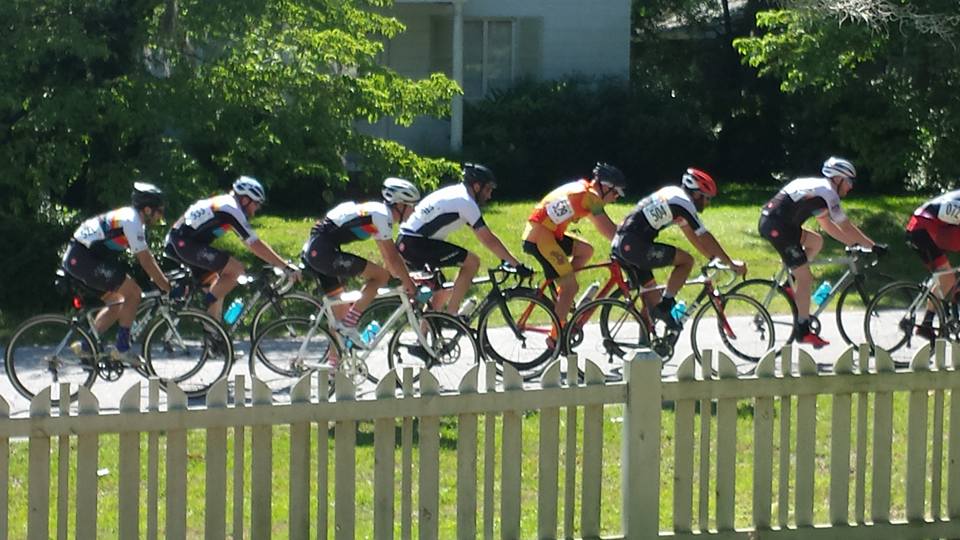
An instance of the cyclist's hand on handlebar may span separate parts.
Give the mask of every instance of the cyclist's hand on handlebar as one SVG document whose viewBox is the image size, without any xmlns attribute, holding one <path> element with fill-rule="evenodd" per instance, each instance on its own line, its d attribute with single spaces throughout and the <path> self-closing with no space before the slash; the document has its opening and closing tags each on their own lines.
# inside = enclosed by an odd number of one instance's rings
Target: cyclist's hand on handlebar
<svg viewBox="0 0 960 540">
<path fill-rule="evenodd" d="M 299 282 L 302 278 L 302 272 L 300 268 L 289 261 L 284 269 L 284 271 L 288 278 L 294 283 Z"/>
<path fill-rule="evenodd" d="M 530 277 L 534 274 L 534 270 L 522 263 L 516 267 L 517 274 L 522 278 Z"/>
<path fill-rule="evenodd" d="M 871 251 L 879 257 L 885 255 L 888 251 L 888 245 L 884 243 L 875 243 Z"/>
<path fill-rule="evenodd" d="M 747 265 L 744 261 L 734 260 L 731 259 L 730 269 L 738 275 L 741 276 L 745 276 L 748 270 Z"/>
</svg>

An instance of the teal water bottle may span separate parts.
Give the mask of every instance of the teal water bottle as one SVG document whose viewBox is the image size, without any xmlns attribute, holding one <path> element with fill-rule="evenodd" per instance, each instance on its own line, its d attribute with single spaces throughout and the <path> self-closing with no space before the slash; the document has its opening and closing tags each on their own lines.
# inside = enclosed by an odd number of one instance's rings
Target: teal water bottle
<svg viewBox="0 0 960 540">
<path fill-rule="evenodd" d="M 232 325 L 239 317 L 243 309 L 243 300 L 237 296 L 229 305 L 223 316 L 224 321 L 229 325 Z"/>
<path fill-rule="evenodd" d="M 680 322 L 684 316 L 686 312 L 686 304 L 682 299 L 676 302 L 671 310 L 671 315 L 675 321 Z"/>
<path fill-rule="evenodd" d="M 825 302 L 831 291 L 831 283 L 828 281 L 823 281 L 815 291 L 812 296 L 813 301 L 817 306 L 821 305 Z"/>
<path fill-rule="evenodd" d="M 373 321 L 369 322 L 361 333 L 361 337 L 364 344 L 368 344 L 372 342 L 381 328 L 380 323 L 374 319 Z"/>
</svg>

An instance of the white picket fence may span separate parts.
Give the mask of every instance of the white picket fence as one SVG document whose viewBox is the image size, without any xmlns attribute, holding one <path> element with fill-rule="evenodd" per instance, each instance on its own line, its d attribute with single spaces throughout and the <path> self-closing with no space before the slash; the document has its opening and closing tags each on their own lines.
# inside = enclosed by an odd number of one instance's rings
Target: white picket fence
<svg viewBox="0 0 960 540">
<path fill-rule="evenodd" d="M 659 360 L 651 352 L 625 364 L 623 382 L 609 382 L 592 362 L 562 375 L 560 362 L 549 367 L 536 388 L 524 387 L 514 370 L 497 382 L 492 365 L 475 366 L 466 374 L 457 394 L 441 394 L 429 373 L 415 385 L 408 370 L 398 393 L 398 374 L 391 372 L 369 398 L 357 399 L 351 383 L 338 379 L 336 400 L 317 399 L 315 389 L 326 387 L 326 374 L 300 380 L 291 391 L 291 404 L 275 404 L 268 386 L 253 380 L 251 404 L 230 398 L 225 380 L 209 394 L 205 408 L 189 410 L 183 393 L 169 388 L 163 408 L 157 383 L 152 380 L 145 405 L 138 383 L 125 394 L 118 413 L 100 414 L 95 396 L 84 391 L 73 410 L 51 411 L 48 392 L 33 400 L 28 418 L 10 418 L 6 401 L 0 401 L 0 537 L 21 537 L 22 523 L 11 523 L 11 488 L 27 485 L 26 535 L 30 538 L 96 538 L 106 496 L 116 497 L 118 538 L 190 538 L 353 538 L 358 536 L 357 498 L 372 485 L 372 534 L 378 538 L 440 537 L 441 522 L 450 523 L 459 538 L 583 537 L 636 538 L 939 538 L 960 537 L 960 392 L 960 348 L 940 342 L 918 353 L 911 372 L 895 372 L 887 354 L 871 360 L 864 350 L 851 349 L 836 360 L 832 374 L 822 375 L 808 353 L 791 350 L 762 359 L 755 377 L 738 379 L 734 365 L 724 354 L 713 355 L 718 374 L 708 381 L 698 377 L 692 357 L 680 364 L 676 380 L 661 381 Z M 523 497 L 523 421 L 531 410 L 538 425 L 535 503 Z M 97 489 L 102 437 L 119 433 L 117 493 Z M 909 394 L 905 463 L 896 463 L 903 450 L 893 448 L 895 392 Z M 373 476 L 357 472 L 357 423 L 373 422 Z M 620 451 L 604 462 L 604 407 L 622 409 Z M 289 477 L 288 512 L 283 527 L 273 523 L 274 478 L 281 467 Z M 673 403 L 672 469 L 662 472 L 662 402 Z M 441 421 L 454 421 L 456 435 L 455 470 L 441 468 Z M 203 474 L 188 473 L 188 432 L 204 432 Z M 751 407 L 752 438 L 748 460 L 737 442 L 738 405 Z M 828 521 L 814 523 L 816 483 L 828 480 Z M 290 454 L 274 459 L 274 428 L 289 429 Z M 818 396 L 830 400 L 830 433 L 817 432 Z M 620 515 L 620 531 L 601 531 L 602 502 Z M 27 474 L 11 473 L 11 446 L 28 453 Z M 905 501 L 892 501 L 894 469 L 905 469 Z M 455 512 L 441 504 L 441 486 L 455 476 Z M 747 459 L 753 487 L 737 490 L 737 463 Z M 620 470 L 620 494 L 603 485 L 603 471 Z M 188 483 L 203 482 L 203 501 L 188 502 Z M 203 515 L 202 527 L 188 527 L 188 506 Z M 536 514 L 536 532 L 521 529 L 522 516 Z M 243 377 L 235 378 L 232 395 L 246 396 Z M 829 440 L 829 452 L 818 455 L 817 442 Z M 672 501 L 660 495 L 665 486 L 672 487 Z M 890 519 L 902 503 L 903 519 Z"/>
</svg>

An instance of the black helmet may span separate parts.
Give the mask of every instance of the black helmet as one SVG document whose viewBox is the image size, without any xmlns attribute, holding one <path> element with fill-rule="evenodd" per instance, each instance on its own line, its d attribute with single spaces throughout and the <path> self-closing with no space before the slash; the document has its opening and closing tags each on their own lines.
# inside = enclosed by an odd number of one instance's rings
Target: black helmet
<svg viewBox="0 0 960 540">
<path fill-rule="evenodd" d="M 159 188 L 152 184 L 144 182 L 135 182 L 133 188 L 131 195 L 131 199 L 133 207 L 139 210 L 145 207 L 158 208 L 163 206 L 163 193 Z"/>
<path fill-rule="evenodd" d="M 624 195 L 625 181 L 624 174 L 617 167 L 604 162 L 598 162 L 595 166 L 592 172 L 594 181 L 614 188 L 621 197 Z"/>
<path fill-rule="evenodd" d="M 476 183 L 480 183 L 482 187 L 492 183 L 496 187 L 496 179 L 492 171 L 483 165 L 471 163 L 465 163 L 463 167 L 463 182 L 469 184 Z"/>
</svg>

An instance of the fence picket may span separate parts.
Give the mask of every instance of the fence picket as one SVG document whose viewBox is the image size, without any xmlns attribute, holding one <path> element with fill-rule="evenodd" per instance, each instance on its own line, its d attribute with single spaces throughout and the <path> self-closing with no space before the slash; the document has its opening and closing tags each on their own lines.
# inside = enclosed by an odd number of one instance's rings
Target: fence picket
<svg viewBox="0 0 960 540">
<path fill-rule="evenodd" d="M 58 488 L 57 509 L 57 540 L 66 540 L 68 532 L 69 490 L 70 462 L 70 436 L 62 433 L 59 437 L 58 446 L 58 463 L 57 484 Z M 70 400 L 62 400 L 58 401 L 58 414 L 63 417 L 70 416 Z M 66 382 L 60 382 L 59 396 L 69 395 L 70 384 Z"/>
<path fill-rule="evenodd" d="M 486 413 L 484 419 L 484 501 L 483 528 L 484 538 L 488 540 L 493 539 L 495 513 L 494 502 L 494 482 L 496 462 L 496 415 L 492 413 Z M 496 393 L 496 369 L 493 362 L 484 362 L 485 393 Z"/>
<path fill-rule="evenodd" d="M 717 470 L 716 491 L 716 526 L 718 531 L 730 531 L 734 530 L 735 514 L 736 480 L 736 463 L 737 451 L 736 442 L 737 400 L 733 398 L 717 400 L 717 439 L 716 466 Z M 737 379 L 737 370 L 732 360 L 724 354 L 714 351 L 718 374 L 720 379 Z"/>
<path fill-rule="evenodd" d="M 857 396 L 857 423 L 856 427 L 857 435 L 855 481 L 855 492 L 854 515 L 855 522 L 859 525 L 865 523 L 866 477 L 867 450 L 868 392 L 859 392 Z M 864 344 L 861 348 L 858 362 L 859 374 L 869 374 L 869 352 Z"/>
<path fill-rule="evenodd" d="M 151 429 L 147 438 L 147 463 L 147 540 L 157 540 L 159 533 L 159 519 L 158 515 L 159 503 L 159 446 L 160 432 Z M 157 377 L 152 377 L 148 382 L 148 399 L 147 410 L 152 414 L 158 414 L 160 410 L 160 402 L 159 398 L 160 382 Z"/>
<path fill-rule="evenodd" d="M 546 407 L 541 409 L 539 426 L 540 436 L 538 454 L 538 538 L 556 538 L 558 527 L 559 465 L 559 436 L 560 416 L 558 407 Z M 545 389 L 559 388 L 561 384 L 560 374 L 561 360 L 555 360 L 544 371 L 541 377 L 540 386 Z"/>
<path fill-rule="evenodd" d="M 935 390 L 934 395 L 934 411 L 931 468 L 931 516 L 935 521 L 942 518 L 942 489 L 943 469 L 942 464 L 944 445 L 943 429 L 944 421 L 944 390 Z M 945 373 L 946 359 L 946 348 L 949 341 L 942 339 L 937 339 L 935 349 L 935 369 L 941 373 Z"/>
<path fill-rule="evenodd" d="M 660 483 L 660 444 L 662 385 L 660 380 L 661 360 L 656 353 L 641 350 L 631 359 L 624 360 L 624 381 L 634 391 L 628 392 L 624 415 L 622 437 L 622 449 L 624 457 L 621 461 L 622 506 L 621 515 L 623 534 L 624 538 L 655 538 L 659 533 Z"/>
<path fill-rule="evenodd" d="M 566 408 L 566 419 L 564 478 L 564 532 L 565 538 L 571 538 L 575 535 L 574 524 L 575 516 L 574 512 L 575 500 L 577 446 L 578 406 L 571 405 Z M 567 357 L 566 387 L 573 387 L 578 384 L 580 373 L 578 355 L 572 354 Z"/>
<path fill-rule="evenodd" d="M 477 537 L 477 505 L 478 501 L 477 490 L 478 473 L 477 466 L 478 416 L 474 414 L 462 414 L 458 416 L 457 473 L 457 537 L 461 539 L 473 539 Z M 476 364 L 470 368 L 461 380 L 458 391 L 462 395 L 472 395 L 477 393 L 479 372 L 481 364 Z"/>
<path fill-rule="evenodd" d="M 41 539 L 45 540 L 49 538 L 49 512 L 50 438 L 43 435 L 30 436 L 29 444 L 28 529 L 28 537 L 32 539 Z M 52 389 L 48 388 L 36 394 L 30 405 L 30 417 L 38 419 L 50 417 L 51 401 L 50 396 Z"/>
<path fill-rule="evenodd" d="M 851 417 L 852 395 L 848 393 L 834 395 L 833 399 L 831 420 L 830 481 L 829 511 L 830 523 L 836 526 L 849 524 L 849 494 L 850 472 L 851 430 Z M 838 375 L 849 375 L 853 373 L 853 361 L 854 348 L 850 347 L 843 353 L 834 366 L 834 373 Z"/>
<path fill-rule="evenodd" d="M 245 426 L 234 426 L 233 431 L 233 522 L 232 527 L 233 537 L 239 539 L 244 538 L 245 480 Z M 233 405 L 235 409 L 243 409 L 246 405 L 246 378 L 239 374 L 234 377 L 234 401 Z"/>
<path fill-rule="evenodd" d="M 960 435 L 960 392 L 952 388 L 950 399 L 951 403 L 950 408 L 948 454 L 949 464 L 947 474 L 948 484 L 947 501 L 948 519 L 960 519 Z M 954 344 L 951 348 L 950 366 L 953 373 L 960 371 L 960 348 Z"/>
<path fill-rule="evenodd" d="M 780 430 L 778 499 L 778 525 L 782 528 L 788 527 L 789 505 L 789 477 L 792 448 L 791 440 L 792 404 L 792 395 L 780 396 Z M 781 370 L 783 379 L 793 377 L 793 347 L 789 345 L 784 347 L 781 354 L 782 366 Z"/>
<path fill-rule="evenodd" d="M 926 461 L 927 453 L 928 411 L 928 392 L 924 390 L 910 391 L 908 410 L 907 457 L 906 515 L 908 520 L 912 521 L 923 520 L 925 507 L 925 493 L 927 473 Z M 929 371 L 931 347 L 928 343 L 916 354 L 910 366 L 914 372 Z"/>
<path fill-rule="evenodd" d="M 589 405 L 584 407 L 583 435 L 581 515 L 581 536 L 586 537 L 598 537 L 600 533 L 601 500 L 603 461 L 603 405 Z M 598 366 L 590 360 L 585 360 L 585 384 L 590 385 L 603 385 L 605 381 L 605 376 Z"/>
<path fill-rule="evenodd" d="M 696 407 L 696 401 L 689 399 L 682 399 L 675 402 L 674 434 L 674 498 L 673 502 L 674 510 L 674 524 L 673 531 L 678 532 L 690 532 L 692 528 L 694 461 L 694 422 Z M 677 380 L 683 382 L 696 381 L 695 368 L 695 356 L 691 355 L 682 361 L 677 370 Z"/>
<path fill-rule="evenodd" d="M 95 538 L 97 534 L 98 467 L 99 434 L 85 433 L 77 435 L 76 506 L 76 538 Z M 78 394 L 78 415 L 83 416 L 95 416 L 99 414 L 99 405 L 96 397 L 85 387 L 81 387 Z"/>
<path fill-rule="evenodd" d="M 887 391 L 875 392 L 874 403 L 873 458 L 871 504 L 871 518 L 874 523 L 889 523 L 891 485 L 893 420 L 893 397 L 892 392 Z M 893 374 L 894 370 L 893 360 L 887 352 L 879 348 L 876 355 L 876 369 L 878 374 Z"/>
<path fill-rule="evenodd" d="M 335 457 L 337 465 L 335 471 L 335 537 L 339 540 L 355 538 L 356 512 L 356 498 L 355 494 L 356 478 L 356 443 L 357 421 L 337 421 L 335 429 Z M 351 401 L 355 400 L 356 390 L 352 381 L 348 380 L 343 371 L 338 371 L 336 377 L 336 402 Z"/>
<path fill-rule="evenodd" d="M 10 455 L 9 438 L 4 436 L 0 436 L 0 540 L 6 540 L 8 537 L 9 523 L 9 488 L 10 472 L 9 467 Z M 10 408 L 8 402 L 2 397 L 0 397 L 0 423 L 9 419 L 10 413 Z"/>
<path fill-rule="evenodd" d="M 187 493 L 187 438 L 185 429 L 174 429 L 167 432 L 166 501 L 167 506 L 166 527 L 166 538 L 186 539 Z M 187 409 L 187 396 L 176 384 L 168 383 L 167 388 L 167 394 L 168 412 L 183 411 Z"/>
<path fill-rule="evenodd" d="M 419 441 L 419 489 L 418 514 L 419 538 L 423 540 L 431 540 L 439 537 L 439 462 L 440 458 L 439 443 L 439 417 L 434 415 L 425 415 L 420 418 Z M 425 398 L 439 395 L 439 383 L 431 371 L 423 370 L 420 376 L 420 395 Z M 514 460 L 519 463 L 520 459 Z"/>
<path fill-rule="evenodd" d="M 309 515 L 310 509 L 310 462 L 311 426 L 308 421 L 294 423 L 290 425 L 290 457 L 289 514 L 289 539 L 305 540 L 309 539 L 310 525 Z M 290 396 L 292 404 L 310 404 L 312 375 L 308 374 L 301 377 L 292 388 Z"/>
<path fill-rule="evenodd" d="M 521 420 L 523 411 L 513 410 L 504 412 L 502 417 L 501 470 L 501 538 L 520 538 L 521 499 L 522 431 Z M 505 392 L 514 392 L 523 389 L 523 382 L 517 370 L 506 363 L 503 367 L 503 388 Z"/>
<path fill-rule="evenodd" d="M 326 540 L 328 536 L 329 514 L 329 422 L 323 418 L 317 420 L 318 441 L 317 446 L 317 530 L 316 539 L 321 540 Z M 317 374 L 317 385 L 320 402 L 327 402 L 329 397 L 329 370 L 320 370 Z"/>
<path fill-rule="evenodd" d="M 412 537 L 412 482 L 413 467 L 412 463 L 413 441 L 413 419 L 409 417 L 404 417 L 402 422 L 401 441 L 402 450 L 401 463 L 401 539 L 408 540 Z M 403 367 L 402 388 L 404 398 L 409 398 L 413 396 L 413 372 L 411 367 Z"/>
<path fill-rule="evenodd" d="M 813 525 L 814 488 L 816 448 L 816 395 L 805 395 L 797 397 L 797 428 L 795 514 L 796 527 L 809 527 Z M 798 356 L 798 371 L 800 376 L 807 378 L 817 377 L 818 372 L 816 364 L 807 351 L 800 350 Z"/>
<path fill-rule="evenodd" d="M 206 430 L 205 475 L 205 501 L 204 516 L 205 520 L 204 535 L 206 540 L 223 540 L 226 536 L 226 532 L 227 462 L 227 429 L 223 427 L 211 427 Z M 206 397 L 206 405 L 208 409 L 225 409 L 227 405 L 227 379 L 222 379 L 213 385 Z M 291 474 L 291 484 L 296 481 L 296 475 Z"/>
<path fill-rule="evenodd" d="M 250 506 L 251 510 L 251 538 L 269 538 L 272 534 L 272 491 L 271 486 L 273 473 L 272 468 L 272 424 L 254 425 L 251 431 L 251 476 L 250 480 L 251 494 Z M 251 415 L 265 414 L 272 405 L 272 392 L 266 384 L 257 379 L 252 379 L 252 398 L 253 406 L 251 410 Z"/>
<path fill-rule="evenodd" d="M 753 507 L 754 523 L 758 530 L 765 530 L 771 527 L 771 512 L 773 469 L 774 397 L 761 397 L 754 400 L 755 415 L 754 434 Z M 758 380 L 773 379 L 775 375 L 776 352 L 772 351 L 761 359 L 757 366 L 756 373 Z"/>
<path fill-rule="evenodd" d="M 699 484 L 698 494 L 699 498 L 698 526 L 701 533 L 710 530 L 710 519 L 709 512 L 711 492 L 710 488 L 711 466 L 710 462 L 712 433 L 712 400 L 701 400 L 699 404 L 700 429 Z M 715 355 L 713 350 L 705 350 L 702 355 L 701 362 L 701 371 L 704 379 L 712 379 L 715 372 L 711 367 L 715 365 Z"/>
<path fill-rule="evenodd" d="M 394 418 L 384 417 L 375 419 L 374 430 L 374 537 L 380 539 L 393 538 L 394 508 L 395 446 L 395 436 L 396 422 Z M 394 399 L 397 383 L 396 371 L 391 371 L 378 383 L 375 394 L 378 400 Z"/>
<path fill-rule="evenodd" d="M 119 498 L 118 511 L 119 538 L 139 538 L 140 488 L 140 434 L 136 432 L 124 432 L 119 435 L 119 447 L 118 494 Z M 121 397 L 120 410 L 121 414 L 140 415 L 140 384 L 138 381 Z"/>
</svg>

